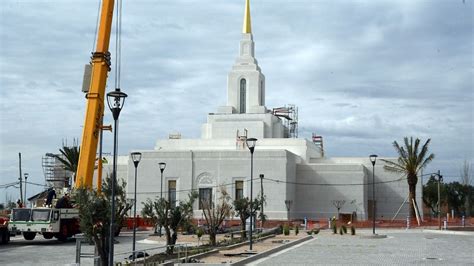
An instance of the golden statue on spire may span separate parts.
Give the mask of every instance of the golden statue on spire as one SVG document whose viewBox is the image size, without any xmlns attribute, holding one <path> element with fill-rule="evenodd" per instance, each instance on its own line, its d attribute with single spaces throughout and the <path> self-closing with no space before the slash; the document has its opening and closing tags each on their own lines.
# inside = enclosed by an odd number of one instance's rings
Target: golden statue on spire
<svg viewBox="0 0 474 266">
<path fill-rule="evenodd" d="M 250 9 L 250 5 L 249 0 L 246 0 L 245 11 L 244 16 L 243 29 L 243 33 L 252 33 L 251 28 L 251 24 Z"/>
</svg>

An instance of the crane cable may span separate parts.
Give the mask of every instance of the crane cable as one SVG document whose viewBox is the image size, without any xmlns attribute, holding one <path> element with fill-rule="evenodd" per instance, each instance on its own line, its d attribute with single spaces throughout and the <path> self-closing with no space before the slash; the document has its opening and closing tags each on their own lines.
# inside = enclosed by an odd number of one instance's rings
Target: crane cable
<svg viewBox="0 0 474 266">
<path fill-rule="evenodd" d="M 93 43 L 91 51 L 92 54 L 95 50 L 97 34 L 99 23 L 100 14 L 101 6 L 102 1 L 100 0 L 98 1 L 97 14 L 96 18 L 95 31 L 93 37 Z"/>
<path fill-rule="evenodd" d="M 122 17 L 122 0 L 117 0 L 116 3 L 117 3 L 116 14 L 116 41 L 115 46 L 116 44 L 115 71 L 115 84 L 114 84 L 116 89 L 120 89 L 121 67 L 121 39 Z"/>
</svg>

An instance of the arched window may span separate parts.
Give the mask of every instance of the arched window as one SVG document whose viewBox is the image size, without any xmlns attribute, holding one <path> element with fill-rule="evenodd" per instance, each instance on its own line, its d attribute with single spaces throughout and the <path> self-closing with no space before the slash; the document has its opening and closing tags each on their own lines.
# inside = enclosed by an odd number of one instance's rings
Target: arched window
<svg viewBox="0 0 474 266">
<path fill-rule="evenodd" d="M 240 113 L 245 113 L 246 111 L 246 81 L 245 79 L 241 79 L 240 82 Z"/>
</svg>

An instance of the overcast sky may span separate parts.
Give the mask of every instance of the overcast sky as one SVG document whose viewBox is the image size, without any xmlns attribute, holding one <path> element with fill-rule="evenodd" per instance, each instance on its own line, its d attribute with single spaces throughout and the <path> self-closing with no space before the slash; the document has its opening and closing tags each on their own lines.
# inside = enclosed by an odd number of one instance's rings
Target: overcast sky
<svg viewBox="0 0 474 266">
<path fill-rule="evenodd" d="M 299 107 L 299 134 L 301 138 L 310 138 L 312 132 L 323 135 L 326 155 L 330 157 L 365 156 L 375 153 L 382 157 L 395 157 L 392 141 L 402 142 L 405 135 L 432 140 L 429 150 L 437 156 L 425 172 L 440 170 L 449 181 L 459 180 L 461 166 L 465 160 L 473 161 L 474 154 L 473 17 L 473 0 L 396 1 L 254 0 L 251 4 L 252 28 L 256 45 L 256 57 L 266 77 L 266 105 L 268 109 L 294 103 Z M 155 141 L 173 132 L 180 132 L 184 138 L 200 138 L 200 125 L 205 122 L 207 114 L 226 104 L 226 77 L 237 55 L 242 26 L 244 0 L 159 0 L 135 0 L 123 2 L 122 59 L 121 89 L 129 95 L 120 118 L 119 149 L 122 156 L 133 149 L 153 149 Z M 57 152 L 65 140 L 70 144 L 81 137 L 85 110 L 85 100 L 81 89 L 84 64 L 88 63 L 94 40 L 98 0 L 3 0 L 0 6 L 0 185 L 18 180 L 18 152 L 23 153 L 22 172 L 29 172 L 31 182 L 45 183 L 40 159 L 46 152 Z M 9 195 L 18 199 L 17 188 L 0 189 L 0 203 Z M 104 140 L 105 152 L 112 152 L 112 134 L 106 131 Z M 108 90 L 115 88 L 113 70 L 108 81 Z M 28 195 L 40 191 L 41 187 L 28 185 Z M 106 110 L 106 125 L 112 122 L 110 111 Z M 115 39 L 112 35 L 111 50 L 114 59 Z"/>
</svg>

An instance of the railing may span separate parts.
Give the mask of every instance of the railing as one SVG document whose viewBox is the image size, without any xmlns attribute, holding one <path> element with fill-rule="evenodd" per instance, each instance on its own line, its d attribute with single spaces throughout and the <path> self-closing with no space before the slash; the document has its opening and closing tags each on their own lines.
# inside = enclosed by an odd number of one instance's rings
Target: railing
<svg viewBox="0 0 474 266">
<path fill-rule="evenodd" d="M 156 247 L 136 250 L 134 254 L 132 251 L 123 252 L 119 253 L 114 253 L 114 257 L 120 257 L 124 255 L 129 258 L 124 260 L 123 262 L 115 262 L 115 265 L 136 265 L 137 263 L 145 265 L 154 265 L 158 265 L 162 263 L 161 261 L 156 261 L 150 264 L 150 263 L 147 264 L 147 255 L 151 257 L 151 256 L 147 254 L 147 251 L 158 250 L 163 251 L 170 247 L 174 247 L 174 249 L 177 253 L 177 259 L 178 261 L 184 258 L 186 262 L 188 259 L 188 244 L 176 244 L 174 245 L 164 245 Z M 82 235 L 76 235 L 76 265 L 81 265 L 81 258 L 88 258 L 94 260 L 94 265 L 99 265 L 100 256 L 96 255 L 93 253 L 83 253 L 81 249 L 82 249 L 82 244 L 86 238 Z M 143 257 L 137 257 L 141 254 L 143 254 Z M 133 256 L 135 253 L 135 260 L 133 260 Z M 155 253 L 156 254 L 160 252 Z"/>
</svg>

